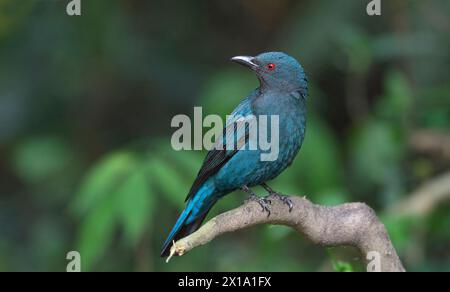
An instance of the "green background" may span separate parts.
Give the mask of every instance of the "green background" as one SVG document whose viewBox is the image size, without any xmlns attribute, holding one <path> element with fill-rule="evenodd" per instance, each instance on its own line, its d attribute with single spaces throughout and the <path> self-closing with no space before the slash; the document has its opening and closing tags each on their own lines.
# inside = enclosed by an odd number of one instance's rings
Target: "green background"
<svg viewBox="0 0 450 292">
<path fill-rule="evenodd" d="M 0 271 L 66 271 L 66 253 L 72 250 L 80 251 L 82 271 L 342 271 L 365 270 L 354 248 L 324 248 L 316 246 L 286 227 L 260 226 L 220 237 L 213 242 L 167 264 L 159 256 L 161 245 L 182 208 L 184 199 L 205 153 L 190 151 L 175 152 L 170 146 L 171 118 L 176 114 L 193 115 L 193 106 L 204 106 L 204 113 L 228 114 L 258 82 L 251 72 L 228 61 L 234 55 L 252 55 L 271 50 L 284 51 L 301 60 L 310 80 L 309 117 L 305 143 L 294 164 L 273 183 L 273 187 L 283 193 L 305 195 L 314 202 L 328 205 L 361 200 L 374 208 L 386 226 L 406 268 L 412 271 L 450 270 L 450 188 L 448 184 L 450 160 L 449 130 L 450 126 L 450 2 L 446 0 L 422 1 L 382 0 L 382 16 L 370 17 L 366 14 L 367 1 L 290 0 L 202 1 L 82 0 L 82 17 L 66 16 L 66 0 L 0 0 Z M 218 203 L 208 218 L 239 205 L 246 196 L 238 191 Z M 438 181 L 443 196 L 436 198 L 435 188 L 422 187 Z"/>
</svg>

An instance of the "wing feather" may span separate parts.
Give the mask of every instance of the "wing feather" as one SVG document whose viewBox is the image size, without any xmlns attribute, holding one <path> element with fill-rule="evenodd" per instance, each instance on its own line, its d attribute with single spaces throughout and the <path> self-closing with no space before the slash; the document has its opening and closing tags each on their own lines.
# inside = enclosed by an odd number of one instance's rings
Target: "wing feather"
<svg viewBox="0 0 450 292">
<path fill-rule="evenodd" d="M 186 198 L 186 202 L 194 195 L 205 181 L 212 175 L 222 168 L 222 166 L 228 162 L 247 142 L 249 134 L 248 129 L 244 129 L 246 123 L 239 122 L 241 119 L 253 114 L 251 105 L 254 95 L 251 95 L 243 100 L 233 112 L 227 121 L 223 131 L 223 136 L 216 143 L 214 149 L 209 151 L 206 156 L 194 182 Z M 227 141 L 232 142 L 232 144 L 228 143 L 228 145 L 234 145 L 233 149 L 227 149 Z"/>
</svg>

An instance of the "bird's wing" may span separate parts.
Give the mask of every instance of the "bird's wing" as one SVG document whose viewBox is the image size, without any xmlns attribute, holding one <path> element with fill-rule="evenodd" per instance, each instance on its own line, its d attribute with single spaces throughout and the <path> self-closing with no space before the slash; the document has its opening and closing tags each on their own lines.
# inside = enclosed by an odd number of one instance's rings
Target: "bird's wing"
<svg viewBox="0 0 450 292">
<path fill-rule="evenodd" d="M 248 124 L 244 123 L 245 118 L 253 114 L 251 103 L 253 99 L 251 95 L 242 101 L 232 113 L 228 119 L 224 128 L 222 137 L 216 141 L 214 149 L 208 152 L 195 180 L 187 196 L 186 201 L 190 199 L 198 190 L 203 183 L 212 175 L 216 173 L 226 163 L 247 143 L 248 137 Z M 229 145 L 234 145 L 233 149 L 227 149 L 227 140 Z"/>
</svg>

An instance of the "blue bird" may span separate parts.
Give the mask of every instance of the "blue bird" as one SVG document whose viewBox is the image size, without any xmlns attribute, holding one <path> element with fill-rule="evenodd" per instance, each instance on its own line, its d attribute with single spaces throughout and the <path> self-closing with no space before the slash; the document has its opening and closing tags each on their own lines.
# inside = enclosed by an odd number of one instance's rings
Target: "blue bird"
<svg viewBox="0 0 450 292">
<path fill-rule="evenodd" d="M 191 188 L 186 199 L 187 203 L 185 208 L 179 217 L 163 246 L 160 256 L 168 256 L 173 242 L 178 240 L 194 232 L 199 228 L 212 206 L 222 197 L 234 191 L 239 189 L 249 194 L 251 200 L 257 201 L 270 217 L 269 200 L 256 196 L 250 188 L 260 185 L 272 195 L 276 196 L 289 206 L 289 212 L 292 208 L 292 203 L 287 197 L 276 194 L 266 183 L 276 177 L 291 165 L 301 146 L 305 135 L 306 125 L 306 100 L 308 93 L 307 79 L 304 70 L 297 60 L 283 52 L 267 52 L 254 57 L 243 56 L 233 57 L 232 61 L 245 66 L 254 71 L 260 81 L 260 86 L 243 99 L 227 120 L 223 139 L 219 139 L 217 143 L 223 143 L 222 147 L 209 151 Z M 271 116 L 278 115 L 278 125 L 279 153 L 274 161 L 265 161 L 261 159 L 262 149 L 250 150 L 242 146 L 248 146 L 249 134 L 248 126 L 242 131 L 236 131 L 236 125 L 239 118 L 252 115 L 258 117 L 262 115 Z M 231 138 L 233 142 L 244 141 L 240 147 L 230 147 L 226 140 Z M 271 137 L 270 130 L 267 135 Z"/>
</svg>

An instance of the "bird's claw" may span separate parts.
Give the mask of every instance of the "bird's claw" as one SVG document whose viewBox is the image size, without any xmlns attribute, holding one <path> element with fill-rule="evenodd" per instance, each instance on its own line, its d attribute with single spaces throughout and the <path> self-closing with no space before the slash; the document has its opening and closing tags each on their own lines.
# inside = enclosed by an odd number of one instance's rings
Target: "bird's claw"
<svg viewBox="0 0 450 292">
<path fill-rule="evenodd" d="M 282 195 L 274 192 L 271 192 L 269 196 L 274 197 L 282 202 L 289 207 L 289 212 L 292 212 L 293 208 L 293 203 L 289 196 Z"/>
<path fill-rule="evenodd" d="M 262 186 L 269 194 L 268 197 L 273 197 L 280 200 L 281 201 L 289 207 L 289 211 L 290 213 L 293 209 L 293 203 L 291 199 L 288 196 L 282 195 L 278 193 L 271 188 L 265 183 L 263 183 Z"/>
<path fill-rule="evenodd" d="M 271 213 L 269 206 L 272 202 L 270 199 L 266 198 L 262 198 L 256 195 L 250 195 L 248 199 L 248 201 L 253 201 L 258 203 L 261 207 L 263 212 L 267 212 L 268 213 L 267 217 L 268 217 L 272 214 Z"/>
</svg>

